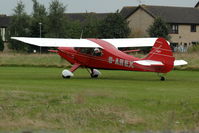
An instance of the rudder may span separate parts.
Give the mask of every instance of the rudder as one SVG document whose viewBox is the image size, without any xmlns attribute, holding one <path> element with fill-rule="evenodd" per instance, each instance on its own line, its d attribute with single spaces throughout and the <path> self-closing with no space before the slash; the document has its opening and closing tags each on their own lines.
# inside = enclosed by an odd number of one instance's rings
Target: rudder
<svg viewBox="0 0 199 133">
<path fill-rule="evenodd" d="M 159 61 L 163 63 L 164 65 L 164 66 L 161 70 L 162 73 L 166 73 L 172 70 L 174 65 L 174 62 L 175 58 L 173 57 L 173 53 L 171 48 L 170 47 L 170 46 L 167 41 L 163 38 L 158 38 L 155 43 L 147 57 L 146 57 L 142 60 L 148 60 Z"/>
</svg>

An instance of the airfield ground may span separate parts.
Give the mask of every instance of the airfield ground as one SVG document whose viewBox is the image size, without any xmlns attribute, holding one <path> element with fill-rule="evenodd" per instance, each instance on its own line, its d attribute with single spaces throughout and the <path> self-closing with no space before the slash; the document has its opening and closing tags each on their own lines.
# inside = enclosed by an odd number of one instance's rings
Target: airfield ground
<svg viewBox="0 0 199 133">
<path fill-rule="evenodd" d="M 59 56 L 55 54 L 28 54 L 10 53 L 0 53 L 0 66 L 27 66 L 46 67 L 66 67 L 70 66 L 70 64 Z M 194 52 L 192 53 L 176 53 L 173 55 L 177 58 L 175 59 L 183 59 L 187 61 L 188 61 L 188 65 L 186 66 L 176 68 L 179 70 L 198 70 L 199 72 L 199 52 Z M 143 57 L 146 55 L 136 54 L 135 52 L 134 56 L 139 57 Z"/>
<path fill-rule="evenodd" d="M 163 82 L 159 80 L 155 73 L 132 72 L 120 71 L 100 71 L 104 74 L 98 79 L 91 79 L 85 69 L 78 69 L 75 73 L 75 77 L 65 80 L 59 76 L 63 68 L 27 67 L 2 67 L 0 69 L 0 132 L 11 131 L 15 132 L 20 131 L 32 131 L 36 132 L 42 130 L 46 130 L 53 133 L 72 132 L 114 133 L 121 132 L 144 131 L 199 131 L 199 71 L 174 71 L 167 74 L 167 80 Z"/>
</svg>

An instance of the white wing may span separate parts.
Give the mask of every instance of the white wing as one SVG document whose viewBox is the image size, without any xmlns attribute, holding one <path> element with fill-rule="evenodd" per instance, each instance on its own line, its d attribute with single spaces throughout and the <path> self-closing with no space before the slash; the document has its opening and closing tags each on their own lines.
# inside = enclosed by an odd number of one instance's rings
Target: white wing
<svg viewBox="0 0 199 133">
<path fill-rule="evenodd" d="M 122 38 L 120 39 L 101 39 L 103 40 L 107 42 L 108 42 L 113 45 L 117 48 L 122 47 L 151 47 L 156 43 L 154 42 L 158 39 L 156 38 Z"/>
<path fill-rule="evenodd" d="M 19 41 L 33 45 L 34 45 L 42 47 L 89 47 L 93 48 L 98 47 L 102 48 L 101 46 L 93 42 L 86 39 L 65 39 L 49 38 L 37 38 L 21 37 L 11 37 L 11 39 L 17 40 Z"/>
<path fill-rule="evenodd" d="M 93 42 L 87 39 L 67 39 L 49 38 L 38 38 L 20 37 L 10 37 L 13 39 L 17 40 L 30 44 L 42 47 L 98 47 L 102 48 L 101 46 L 96 43 Z M 111 44 L 117 48 L 122 47 L 152 47 L 157 39 L 158 38 L 123 38 L 119 39 L 101 39 Z"/>
</svg>

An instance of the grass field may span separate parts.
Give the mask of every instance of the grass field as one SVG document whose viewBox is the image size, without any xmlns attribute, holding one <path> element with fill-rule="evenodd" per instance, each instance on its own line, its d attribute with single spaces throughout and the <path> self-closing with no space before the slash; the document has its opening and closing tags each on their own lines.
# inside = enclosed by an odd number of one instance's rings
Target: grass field
<svg viewBox="0 0 199 133">
<path fill-rule="evenodd" d="M 52 67 L 65 67 L 70 66 L 70 64 L 59 56 L 55 54 L 29 54 L 11 53 L 0 53 L 0 66 L 27 66 Z M 199 52 L 194 52 L 192 53 L 175 53 L 174 55 L 178 60 L 181 59 L 188 61 L 188 65 L 184 66 L 177 67 L 176 69 L 181 70 L 199 70 Z M 135 56 L 140 57 L 145 57 L 145 55 L 135 54 Z"/>
<path fill-rule="evenodd" d="M 0 53 L 0 66 L 28 66 L 45 67 L 63 67 L 71 65 L 66 61 L 67 60 L 62 59 L 56 54 L 29 54 L 11 53 Z"/>
<path fill-rule="evenodd" d="M 167 80 L 163 82 L 153 73 L 132 72 L 120 71 L 100 71 L 104 74 L 98 79 L 91 79 L 85 69 L 78 69 L 75 73 L 75 78 L 65 80 L 60 77 L 61 68 L 27 67 L 0 67 L 0 132 L 10 132 L 31 131 L 38 132 L 43 131 L 51 133 L 73 132 L 78 133 L 114 133 L 123 132 L 127 133 L 135 131 L 145 132 L 146 131 L 191 131 L 199 131 L 199 71 L 173 71 L 167 75 Z"/>
</svg>

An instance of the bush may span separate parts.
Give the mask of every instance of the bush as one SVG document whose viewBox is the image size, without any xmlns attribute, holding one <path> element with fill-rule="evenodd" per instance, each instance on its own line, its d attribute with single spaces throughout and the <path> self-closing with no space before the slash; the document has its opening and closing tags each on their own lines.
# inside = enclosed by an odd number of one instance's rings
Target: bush
<svg viewBox="0 0 199 133">
<path fill-rule="evenodd" d="M 188 49 L 189 54 L 190 53 L 195 52 L 199 52 L 199 44 L 195 45 L 194 45 Z"/>
<path fill-rule="evenodd" d="M 168 40 L 170 40 L 169 31 L 169 27 L 166 23 L 161 17 L 157 17 L 156 19 L 155 17 L 154 23 L 152 25 L 151 24 L 147 30 L 148 34 L 151 36 L 149 37 L 162 37 Z"/>
</svg>

